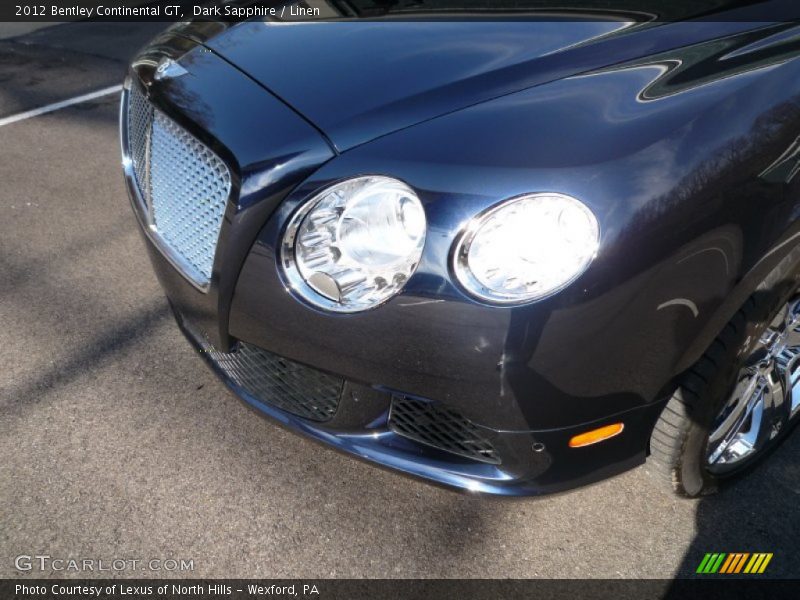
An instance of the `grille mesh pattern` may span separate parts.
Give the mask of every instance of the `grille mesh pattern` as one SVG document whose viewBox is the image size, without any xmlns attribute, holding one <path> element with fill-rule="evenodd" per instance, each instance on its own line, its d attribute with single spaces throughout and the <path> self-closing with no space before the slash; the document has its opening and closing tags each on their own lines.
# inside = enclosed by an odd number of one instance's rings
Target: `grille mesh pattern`
<svg viewBox="0 0 800 600">
<path fill-rule="evenodd" d="M 230 172 L 221 159 L 212 151 L 169 118 L 154 108 L 134 86 L 130 92 L 128 108 L 129 151 L 140 191 L 145 200 L 153 230 L 167 247 L 178 256 L 185 273 L 201 285 L 209 283 L 217 243 L 231 186 Z"/>
<path fill-rule="evenodd" d="M 156 229 L 168 244 L 177 251 L 208 280 L 210 276 L 218 237 L 231 184 L 228 170 L 219 158 L 209 149 L 191 136 L 167 117 L 157 112 L 153 122 L 151 148 L 150 180 L 153 214 Z"/>
<path fill-rule="evenodd" d="M 441 404 L 421 401 L 397 396 L 393 398 L 389 422 L 390 429 L 399 435 L 442 450 L 485 463 L 497 464 L 501 462 L 497 451 L 481 430 L 458 412 Z"/>
<path fill-rule="evenodd" d="M 246 343 L 239 343 L 235 352 L 228 353 L 209 351 L 210 357 L 225 373 L 232 381 L 253 397 L 293 414 L 311 420 L 321 422 L 330 420 L 337 411 L 343 380 L 288 360 Z"/>
<path fill-rule="evenodd" d="M 136 90 L 132 89 L 129 96 L 128 113 L 128 124 L 129 152 L 133 163 L 136 180 L 139 190 L 143 197 L 149 199 L 150 193 L 149 183 L 146 178 L 149 170 L 146 166 L 149 140 L 149 132 L 153 119 L 154 109 L 142 94 Z"/>
</svg>

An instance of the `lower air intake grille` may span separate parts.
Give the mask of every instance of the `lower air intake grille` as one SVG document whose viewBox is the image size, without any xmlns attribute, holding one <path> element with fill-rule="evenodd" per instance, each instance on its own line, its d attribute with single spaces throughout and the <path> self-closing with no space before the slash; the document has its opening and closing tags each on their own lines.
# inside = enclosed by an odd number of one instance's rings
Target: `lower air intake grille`
<svg viewBox="0 0 800 600">
<path fill-rule="evenodd" d="M 458 412 L 439 403 L 426 402 L 404 397 L 395 396 L 392 401 L 389 423 L 390 429 L 399 435 L 445 451 L 478 461 L 493 464 L 500 464 L 500 459 L 496 450 L 483 431 Z"/>
<path fill-rule="evenodd" d="M 304 366 L 245 343 L 239 343 L 234 352 L 226 353 L 208 350 L 211 359 L 220 367 L 230 380 L 256 399 L 272 405 L 287 412 L 312 421 L 322 422 L 330 420 L 336 413 L 343 384 L 343 380 Z"/>
<path fill-rule="evenodd" d="M 136 182 L 143 200 L 151 231 L 184 274 L 201 287 L 207 286 L 210 280 L 215 253 L 226 205 L 231 189 L 231 177 L 227 166 L 213 151 L 152 105 L 136 85 L 132 85 L 127 97 L 127 153 L 132 163 Z"/>
</svg>

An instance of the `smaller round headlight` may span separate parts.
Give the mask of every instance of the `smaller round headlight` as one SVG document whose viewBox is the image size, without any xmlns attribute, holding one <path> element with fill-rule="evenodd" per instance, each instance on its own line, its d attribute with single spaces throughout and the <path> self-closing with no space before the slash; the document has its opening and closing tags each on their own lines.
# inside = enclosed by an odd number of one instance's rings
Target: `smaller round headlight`
<svg viewBox="0 0 800 600">
<path fill-rule="evenodd" d="M 309 200 L 292 218 L 283 239 L 281 257 L 284 271 L 293 289 L 311 304 L 336 312 L 356 312 L 374 307 L 399 293 L 419 263 L 426 236 L 426 219 L 421 203 L 412 189 L 399 180 L 381 176 L 366 176 L 346 180 L 324 190 Z"/>
<path fill-rule="evenodd" d="M 482 300 L 497 304 L 519 304 L 544 298 L 561 290 L 583 273 L 595 256 L 599 245 L 599 226 L 593 213 L 581 202 L 569 196 L 555 193 L 537 193 L 510 199 L 488 210 L 471 221 L 456 244 L 453 254 L 455 275 L 470 294 Z"/>
</svg>

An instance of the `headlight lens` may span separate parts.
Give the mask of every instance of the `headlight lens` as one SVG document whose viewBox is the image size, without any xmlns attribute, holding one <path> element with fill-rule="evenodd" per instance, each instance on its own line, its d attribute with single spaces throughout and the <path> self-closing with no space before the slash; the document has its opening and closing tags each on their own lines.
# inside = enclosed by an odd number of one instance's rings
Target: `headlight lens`
<svg viewBox="0 0 800 600">
<path fill-rule="evenodd" d="M 599 245 L 599 227 L 595 216 L 584 204 L 569 196 L 552 193 L 542 193 L 522 196 L 506 201 L 474 219 L 457 242 L 454 252 L 454 270 L 461 284 L 473 295 L 488 302 L 499 304 L 517 304 L 544 298 L 562 289 L 583 273 L 595 256 Z"/>
<path fill-rule="evenodd" d="M 426 221 L 422 205 L 413 190 L 401 181 L 381 176 L 366 176 L 340 182 L 321 192 L 306 203 L 293 218 L 285 234 L 282 246 L 282 260 L 285 272 L 294 290 L 312 304 L 337 312 L 355 312 L 371 308 L 387 300 L 399 292 L 418 265 L 425 241 Z"/>
</svg>

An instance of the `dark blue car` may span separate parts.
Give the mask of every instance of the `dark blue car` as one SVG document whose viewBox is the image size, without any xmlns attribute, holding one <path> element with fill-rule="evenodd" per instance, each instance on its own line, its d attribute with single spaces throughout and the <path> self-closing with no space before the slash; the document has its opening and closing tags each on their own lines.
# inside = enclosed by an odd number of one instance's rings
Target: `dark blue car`
<svg viewBox="0 0 800 600">
<path fill-rule="evenodd" d="M 211 19 L 173 26 L 141 52 L 132 64 L 122 100 L 121 131 L 125 177 L 152 263 L 182 330 L 219 377 L 246 403 L 292 430 L 369 461 L 456 488 L 501 495 L 529 495 L 559 491 L 613 475 L 643 463 L 668 487 L 688 496 L 706 494 L 749 470 L 788 435 L 800 412 L 800 28 L 796 21 L 755 19 L 746 1 L 722 12 L 659 20 L 637 13 L 481 13 L 437 12 L 427 3 L 360 2 L 305 3 L 322 22 L 298 22 L 272 17 L 237 23 Z"/>
</svg>

